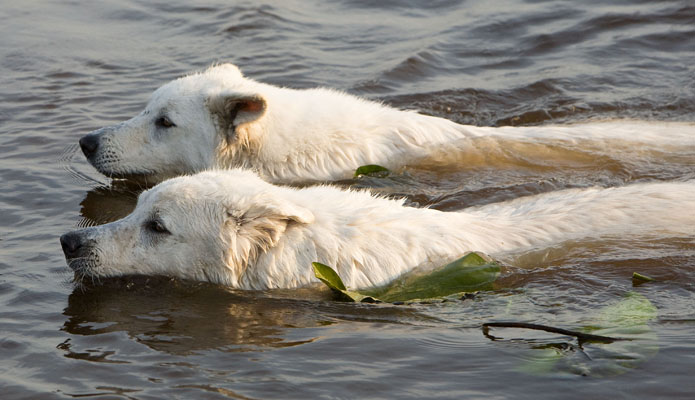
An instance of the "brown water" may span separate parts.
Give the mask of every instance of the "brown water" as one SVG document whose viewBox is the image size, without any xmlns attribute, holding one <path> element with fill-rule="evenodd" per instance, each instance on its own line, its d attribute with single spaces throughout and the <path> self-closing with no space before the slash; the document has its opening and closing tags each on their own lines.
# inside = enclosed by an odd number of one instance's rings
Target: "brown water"
<svg viewBox="0 0 695 400">
<path fill-rule="evenodd" d="M 77 138 L 91 130 L 123 120 L 140 111 L 152 90 L 176 76 L 221 61 L 235 62 L 252 78 L 292 87 L 331 86 L 398 106 L 477 125 L 523 125 L 623 118 L 694 122 L 695 108 L 695 7 L 691 1 L 572 2 L 568 1 L 327 1 L 241 2 L 125 1 L 40 1 L 3 3 L 0 8 L 0 354 L 0 395 L 1 399 L 87 397 L 146 399 L 161 398 L 515 398 L 695 398 L 695 242 L 692 237 L 568 243 L 515 256 L 493 290 L 464 301 L 404 306 L 335 303 L 324 289 L 310 288 L 294 291 L 238 292 L 215 286 L 159 279 L 125 278 L 81 290 L 73 285 L 57 237 L 72 228 L 115 220 L 132 209 L 138 190 L 110 182 L 90 168 L 77 151 Z M 446 154 L 383 179 L 369 178 L 340 184 L 376 188 L 386 193 L 408 196 L 412 205 L 452 210 L 561 188 L 695 178 L 695 153 L 691 150 L 526 148 L 508 152 L 491 142 L 487 152 Z M 617 371 L 605 366 L 604 347 L 561 336 L 517 330 L 493 332 L 507 340 L 494 341 L 482 334 L 481 323 L 502 320 L 536 322 L 575 330 L 591 324 L 593 315 L 633 291 L 647 298 L 659 311 L 648 325 L 654 340 L 641 346 L 659 351 L 620 353 L 607 363 L 623 358 L 627 366 Z M 566 357 L 547 371 L 533 373 L 532 362 L 549 349 Z M 630 277 L 635 270 L 659 281 L 633 287 Z"/>
</svg>

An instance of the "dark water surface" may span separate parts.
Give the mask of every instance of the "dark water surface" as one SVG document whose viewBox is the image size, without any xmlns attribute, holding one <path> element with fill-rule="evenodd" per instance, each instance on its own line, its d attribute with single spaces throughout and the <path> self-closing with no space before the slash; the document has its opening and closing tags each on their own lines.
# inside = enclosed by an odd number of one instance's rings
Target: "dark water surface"
<svg viewBox="0 0 695 400">
<path fill-rule="evenodd" d="M 77 152 L 77 139 L 88 131 L 124 120 L 139 112 L 153 90 L 170 79 L 219 61 L 235 62 L 252 78 L 292 87 L 331 86 L 401 107 L 476 125 L 525 125 L 619 118 L 695 122 L 695 4 L 691 1 L 507 1 L 294 1 L 272 2 L 108 1 L 100 2 L 44 0 L 0 3 L 0 398 L 262 398 L 266 399 L 349 398 L 529 398 L 695 398 L 695 239 L 688 238 L 569 243 L 512 257 L 495 290 L 465 301 L 405 306 L 334 303 L 326 291 L 318 288 L 257 293 L 231 291 L 217 286 L 133 277 L 82 290 L 73 286 L 57 238 L 74 227 L 108 222 L 130 212 L 138 190 L 110 182 L 92 169 Z M 388 180 L 371 178 L 341 183 L 408 197 L 412 204 L 450 210 L 564 188 L 695 177 L 695 152 L 578 151 L 546 148 L 547 161 L 511 159 L 506 153 L 456 154 L 403 170 Z M 492 340 L 482 333 L 481 323 L 499 320 L 535 322 L 577 330 L 594 324 L 593 316 L 631 292 L 644 297 L 658 310 L 645 326 L 651 339 L 638 342 L 638 348 L 605 358 L 611 348 L 596 344 L 579 345 L 570 337 L 515 330 L 493 332 L 505 340 Z M 658 282 L 632 287 L 633 270 L 657 278 Z M 540 372 L 538 360 L 549 351 L 563 359 Z"/>
</svg>

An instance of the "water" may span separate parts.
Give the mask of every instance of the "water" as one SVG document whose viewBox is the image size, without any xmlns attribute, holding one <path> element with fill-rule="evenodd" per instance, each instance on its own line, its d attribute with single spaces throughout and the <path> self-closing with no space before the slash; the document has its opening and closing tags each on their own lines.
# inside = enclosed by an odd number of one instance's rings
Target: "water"
<svg viewBox="0 0 695 400">
<path fill-rule="evenodd" d="M 139 189 L 100 177 L 77 152 L 77 139 L 90 130 L 122 121 L 140 111 L 152 90 L 170 79 L 221 60 L 237 63 L 249 76 L 266 82 L 299 88 L 326 85 L 401 107 L 480 126 L 523 125 L 621 119 L 693 122 L 695 102 L 695 7 L 688 1 L 567 2 L 563 1 L 442 1 L 240 2 L 114 1 L 110 2 L 43 1 L 4 2 L 0 8 L 0 287 L 0 390 L 3 398 L 395 398 L 558 398 L 691 398 L 695 392 L 695 344 L 695 250 L 693 237 L 569 243 L 512 257 L 495 290 L 464 301 L 406 306 L 345 304 L 331 301 L 330 294 L 318 287 L 293 291 L 239 292 L 215 286 L 155 278 L 130 278 L 82 289 L 73 286 L 57 237 L 72 228 L 113 221 L 131 211 Z M 372 187 L 389 194 L 408 196 L 411 205 L 451 210 L 570 187 L 623 185 L 636 182 L 695 178 L 695 155 L 692 150 L 522 148 L 521 154 L 545 153 L 548 158 L 518 157 L 491 143 L 485 153 L 443 154 L 426 163 L 400 171 L 390 178 L 340 182 L 345 186 Z M 585 344 L 582 349 L 570 338 L 518 330 L 496 330 L 492 334 L 506 338 L 496 342 L 484 336 L 480 324 L 505 318 L 575 329 L 592 324 L 592 316 L 632 292 L 645 296 L 659 311 L 646 327 L 659 351 L 630 354 L 636 361 L 616 373 L 601 369 L 601 345 Z M 549 349 L 564 354 L 566 361 L 543 373 L 533 373 L 529 363 Z M 633 287 L 630 277 L 635 270 L 659 281 Z"/>
</svg>

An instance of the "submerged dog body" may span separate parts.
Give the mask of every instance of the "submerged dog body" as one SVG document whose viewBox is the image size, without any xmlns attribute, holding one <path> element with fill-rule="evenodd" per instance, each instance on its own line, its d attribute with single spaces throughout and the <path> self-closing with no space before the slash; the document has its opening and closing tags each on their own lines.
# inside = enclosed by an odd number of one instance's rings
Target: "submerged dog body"
<svg viewBox="0 0 695 400">
<path fill-rule="evenodd" d="M 65 234 L 60 239 L 69 264 L 81 277 L 104 277 L 131 274 L 163 275 L 222 284 L 241 289 L 293 288 L 315 282 L 310 262 L 318 261 L 335 267 L 349 287 L 365 287 L 384 284 L 413 268 L 441 265 L 471 251 L 479 251 L 494 255 L 546 246 L 568 240 L 609 235 L 646 235 L 657 232 L 662 236 L 692 236 L 695 232 L 695 213 L 682 211 L 695 209 L 695 182 L 637 184 L 618 188 L 570 189 L 454 212 L 406 207 L 402 201 L 386 199 L 361 191 L 349 191 L 330 186 L 318 186 L 300 189 L 275 186 L 265 182 L 251 171 L 235 170 L 213 171 L 171 179 L 141 194 L 134 212 L 122 220 Z"/>
<path fill-rule="evenodd" d="M 135 117 L 118 125 L 101 129 L 82 137 L 80 144 L 90 163 L 103 174 L 114 177 L 141 177 L 152 183 L 171 177 L 213 168 L 243 167 L 254 170 L 265 180 L 276 183 L 337 180 L 350 177 L 356 168 L 368 164 L 378 164 L 393 169 L 427 156 L 432 149 L 444 144 L 475 147 L 478 139 L 533 141 L 629 140 L 638 142 L 695 146 L 695 127 L 685 124 L 658 124 L 602 123 L 556 127 L 511 127 L 489 128 L 460 125 L 448 120 L 400 110 L 325 88 L 301 90 L 282 88 L 257 82 L 243 76 L 236 66 L 225 64 L 169 82 L 154 92 L 144 111 Z"/>
</svg>

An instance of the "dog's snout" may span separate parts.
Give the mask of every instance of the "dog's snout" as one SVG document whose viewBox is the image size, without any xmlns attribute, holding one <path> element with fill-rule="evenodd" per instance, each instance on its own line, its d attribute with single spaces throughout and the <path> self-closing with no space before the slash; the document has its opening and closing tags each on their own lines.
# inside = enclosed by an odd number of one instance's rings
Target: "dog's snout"
<svg viewBox="0 0 695 400">
<path fill-rule="evenodd" d="M 77 232 L 70 232 L 61 236 L 60 239 L 61 246 L 66 257 L 68 259 L 80 257 L 85 247 L 85 243 L 83 239 L 82 235 Z"/>
<path fill-rule="evenodd" d="M 94 134 L 89 134 L 84 136 L 79 140 L 79 144 L 83 152 L 88 159 L 95 154 L 98 149 L 99 145 L 99 137 Z"/>
</svg>

